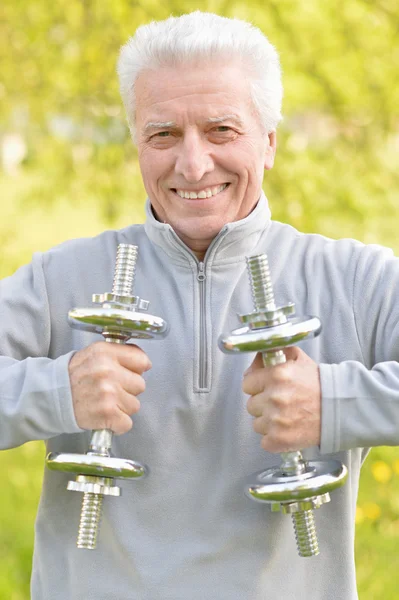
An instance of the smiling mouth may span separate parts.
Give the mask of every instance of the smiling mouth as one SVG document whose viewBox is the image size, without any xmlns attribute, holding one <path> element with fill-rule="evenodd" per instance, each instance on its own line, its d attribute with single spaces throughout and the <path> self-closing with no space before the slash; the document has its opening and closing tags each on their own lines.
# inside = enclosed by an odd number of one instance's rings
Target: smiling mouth
<svg viewBox="0 0 399 600">
<path fill-rule="evenodd" d="M 181 189 L 172 188 L 170 189 L 180 197 L 186 199 L 203 199 L 212 197 L 217 195 L 226 189 L 231 183 L 225 183 L 220 185 L 211 187 L 204 188 L 204 189 L 197 192 Z"/>
</svg>

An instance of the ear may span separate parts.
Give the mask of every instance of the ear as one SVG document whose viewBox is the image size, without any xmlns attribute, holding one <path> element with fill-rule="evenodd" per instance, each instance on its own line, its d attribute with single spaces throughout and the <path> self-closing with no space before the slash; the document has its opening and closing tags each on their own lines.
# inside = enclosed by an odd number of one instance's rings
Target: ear
<svg viewBox="0 0 399 600">
<path fill-rule="evenodd" d="M 274 159 L 276 151 L 277 145 L 277 140 L 276 131 L 273 131 L 268 134 L 268 145 L 265 152 L 265 157 L 264 166 L 265 170 L 271 170 L 274 164 Z"/>
</svg>

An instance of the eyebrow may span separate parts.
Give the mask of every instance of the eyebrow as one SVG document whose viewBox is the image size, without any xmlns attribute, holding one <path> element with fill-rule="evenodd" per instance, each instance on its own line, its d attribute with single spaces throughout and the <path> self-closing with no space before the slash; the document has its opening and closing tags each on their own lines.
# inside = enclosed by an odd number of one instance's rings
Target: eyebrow
<svg viewBox="0 0 399 600">
<path fill-rule="evenodd" d="M 243 126 L 243 122 L 242 121 L 237 115 L 233 114 L 229 114 L 218 117 L 211 117 L 206 120 L 207 123 L 222 123 L 226 121 L 234 121 L 235 123 L 241 127 Z"/>
<path fill-rule="evenodd" d="M 242 128 L 243 124 L 242 121 L 237 115 L 231 114 L 221 116 L 217 117 L 211 117 L 204 121 L 208 124 L 215 124 L 222 123 L 226 121 L 233 121 Z M 172 121 L 165 122 L 149 122 L 145 125 L 144 130 L 144 134 L 156 129 L 168 129 L 177 128 L 176 122 Z"/>
<path fill-rule="evenodd" d="M 168 129 L 175 128 L 177 127 L 176 123 L 172 121 L 167 121 L 169 122 L 149 122 L 145 125 L 144 129 L 144 133 L 147 133 L 152 130 L 157 129 Z"/>
</svg>

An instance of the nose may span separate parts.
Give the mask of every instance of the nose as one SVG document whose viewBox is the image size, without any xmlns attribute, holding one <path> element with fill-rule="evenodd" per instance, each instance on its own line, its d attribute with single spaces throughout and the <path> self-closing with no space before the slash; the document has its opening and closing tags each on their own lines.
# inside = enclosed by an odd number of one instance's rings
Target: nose
<svg viewBox="0 0 399 600">
<path fill-rule="evenodd" d="M 184 177 L 187 182 L 192 183 L 196 183 L 200 181 L 206 173 L 211 172 L 214 168 L 214 162 L 210 155 L 210 150 L 205 139 L 204 141 L 199 134 L 195 132 L 189 132 L 184 135 L 179 146 L 175 164 L 175 173 Z"/>
</svg>

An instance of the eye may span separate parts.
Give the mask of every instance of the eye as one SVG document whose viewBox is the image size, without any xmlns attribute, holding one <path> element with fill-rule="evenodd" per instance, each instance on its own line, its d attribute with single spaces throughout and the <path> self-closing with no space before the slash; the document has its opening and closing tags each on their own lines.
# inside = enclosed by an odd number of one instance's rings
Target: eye
<svg viewBox="0 0 399 600">
<path fill-rule="evenodd" d="M 238 133 L 235 129 L 228 125 L 224 125 L 220 124 L 222 125 L 217 125 L 211 129 L 208 133 L 209 139 L 212 143 L 217 144 L 225 144 L 229 142 L 233 141 L 238 137 Z"/>
<path fill-rule="evenodd" d="M 154 136 L 162 137 L 167 137 L 171 134 L 170 133 L 169 131 L 163 131 L 159 132 L 152 137 L 156 137 Z"/>
</svg>

